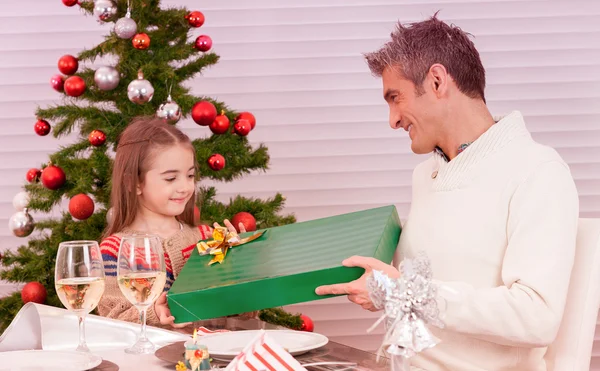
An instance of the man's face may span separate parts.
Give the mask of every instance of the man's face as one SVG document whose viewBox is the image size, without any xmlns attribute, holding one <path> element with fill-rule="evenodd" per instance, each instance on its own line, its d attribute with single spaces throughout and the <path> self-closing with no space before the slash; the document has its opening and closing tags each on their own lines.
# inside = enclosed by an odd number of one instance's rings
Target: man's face
<svg viewBox="0 0 600 371">
<path fill-rule="evenodd" d="M 432 152 L 436 148 L 438 134 L 436 128 L 439 128 L 437 117 L 439 116 L 440 102 L 428 86 L 430 79 L 429 75 L 425 80 L 422 91 L 418 92 L 414 83 L 404 78 L 398 71 L 388 67 L 383 72 L 382 77 L 384 98 L 388 104 L 390 110 L 389 121 L 391 129 L 403 129 L 408 132 L 411 140 L 411 148 L 414 153 L 419 154 L 424 154 Z"/>
</svg>

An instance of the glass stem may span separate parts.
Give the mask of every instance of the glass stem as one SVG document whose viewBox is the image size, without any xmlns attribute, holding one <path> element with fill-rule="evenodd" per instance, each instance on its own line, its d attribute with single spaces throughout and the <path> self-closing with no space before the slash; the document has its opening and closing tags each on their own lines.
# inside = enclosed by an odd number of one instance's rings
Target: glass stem
<svg viewBox="0 0 600 371">
<path fill-rule="evenodd" d="M 82 315 L 78 315 L 79 335 L 79 344 L 77 350 L 82 351 L 89 351 L 89 350 L 86 343 L 85 332 L 85 314 L 80 314 Z"/>
<path fill-rule="evenodd" d="M 147 340 L 146 331 L 147 307 L 144 307 L 144 308 L 140 310 L 140 315 L 141 329 L 140 340 Z"/>
</svg>

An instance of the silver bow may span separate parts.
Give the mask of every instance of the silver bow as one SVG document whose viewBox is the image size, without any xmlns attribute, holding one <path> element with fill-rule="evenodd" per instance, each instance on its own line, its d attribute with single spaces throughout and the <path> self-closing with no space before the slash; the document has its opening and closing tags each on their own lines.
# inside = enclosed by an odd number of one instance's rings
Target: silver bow
<svg viewBox="0 0 600 371">
<path fill-rule="evenodd" d="M 382 322 L 386 320 L 386 331 L 383 343 L 378 352 L 378 357 L 384 352 L 407 359 L 424 350 L 434 346 L 440 341 L 428 330 L 427 325 L 431 325 L 443 328 L 443 323 L 439 318 L 440 313 L 436 299 L 437 293 L 436 287 L 432 282 L 432 272 L 429 259 L 423 254 L 419 254 L 415 259 L 404 259 L 400 265 L 401 278 L 393 279 L 382 272 L 374 270 L 367 280 L 367 286 L 371 299 L 376 307 L 385 311 L 380 318 L 368 331 L 370 332 Z"/>
</svg>

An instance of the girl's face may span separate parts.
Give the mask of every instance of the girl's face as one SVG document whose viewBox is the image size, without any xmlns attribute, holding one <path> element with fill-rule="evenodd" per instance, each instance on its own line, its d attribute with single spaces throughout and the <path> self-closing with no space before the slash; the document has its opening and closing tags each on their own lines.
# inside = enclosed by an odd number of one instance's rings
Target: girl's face
<svg viewBox="0 0 600 371">
<path fill-rule="evenodd" d="M 178 216 L 183 212 L 187 203 L 194 194 L 195 186 L 195 170 L 193 153 L 190 148 L 182 145 L 175 145 L 173 146 L 157 149 L 153 155 L 152 160 L 142 182 L 137 188 L 137 193 L 141 207 L 158 214 L 166 216 Z"/>
</svg>

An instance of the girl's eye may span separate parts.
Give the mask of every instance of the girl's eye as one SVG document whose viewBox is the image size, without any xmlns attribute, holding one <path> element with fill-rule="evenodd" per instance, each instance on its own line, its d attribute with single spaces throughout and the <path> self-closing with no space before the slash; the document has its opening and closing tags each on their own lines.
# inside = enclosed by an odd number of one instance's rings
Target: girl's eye
<svg viewBox="0 0 600 371">
<path fill-rule="evenodd" d="M 166 182 L 171 182 L 175 180 L 177 178 L 169 178 L 164 180 L 168 181 Z"/>
<path fill-rule="evenodd" d="M 195 174 L 191 174 L 187 176 L 189 177 L 188 178 L 192 179 L 195 178 Z"/>
</svg>

